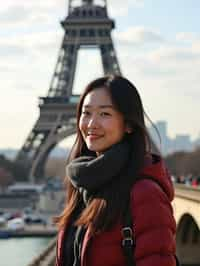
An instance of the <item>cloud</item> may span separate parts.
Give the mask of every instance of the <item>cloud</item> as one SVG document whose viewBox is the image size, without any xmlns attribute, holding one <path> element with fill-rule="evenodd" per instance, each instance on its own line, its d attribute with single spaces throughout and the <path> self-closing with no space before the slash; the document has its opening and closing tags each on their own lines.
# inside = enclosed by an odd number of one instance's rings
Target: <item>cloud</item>
<svg viewBox="0 0 200 266">
<path fill-rule="evenodd" d="M 114 36 L 119 43 L 125 45 L 143 45 L 153 43 L 159 43 L 164 41 L 164 39 L 159 32 L 156 31 L 151 29 L 146 28 L 141 26 L 136 26 L 138 27 L 131 27 L 124 31 L 120 32 L 115 32 Z"/>
<path fill-rule="evenodd" d="M 113 16 L 126 16 L 131 8 L 143 8 L 144 6 L 144 0 L 122 0 L 124 1 L 118 0 L 111 0 L 109 1 L 108 2 L 108 10 L 112 17 Z"/>
<path fill-rule="evenodd" d="M 58 50 L 58 46 L 59 47 L 62 40 L 62 36 L 65 34 L 61 32 L 63 31 L 53 31 L 53 30 L 50 32 L 35 32 L 22 34 L 17 36 L 17 34 L 12 36 L 6 37 L 6 36 L 1 38 L 0 49 L 0 56 L 3 58 L 7 57 L 6 58 L 10 57 L 14 62 L 15 58 L 13 57 L 26 56 L 32 56 L 37 54 L 38 52 L 40 57 L 42 51 L 43 55 L 48 54 L 48 51 L 53 50 Z"/>
<path fill-rule="evenodd" d="M 164 62 L 168 63 L 170 62 L 172 63 L 193 62 L 197 60 L 198 62 L 200 59 L 200 53 L 196 52 L 191 46 L 188 48 L 182 47 L 178 45 L 176 46 L 164 46 L 152 52 L 151 52 L 150 56 L 152 60 L 152 61 L 159 62 Z"/>
<path fill-rule="evenodd" d="M 32 7 L 47 8 L 51 8 L 58 7 L 62 5 L 66 5 L 67 7 L 68 1 L 69 0 L 47 0 L 39 1 L 29 0 L 31 1 L 24 0 L 20 0 L 14 1 L 16 0 L 6 0 L 1 3 L 1 10 L 4 10 L 8 8 L 6 7 L 12 7 L 13 5 L 17 5 L 27 7 Z"/>
<path fill-rule="evenodd" d="M 0 44 L 0 56 L 5 58 L 6 57 L 12 57 L 14 55 L 18 57 L 23 56 L 25 53 L 25 51 L 21 45 L 19 44 L 18 44 L 11 43 L 7 45 L 5 44 Z"/>
<path fill-rule="evenodd" d="M 200 34 L 198 34 L 194 32 L 180 32 L 176 34 L 176 40 L 182 42 L 180 41 L 187 42 L 191 42 L 196 40 L 200 38 Z"/>
<path fill-rule="evenodd" d="M 200 42 L 196 42 L 196 45 L 190 45 L 187 47 L 183 46 L 178 43 L 175 45 L 171 45 L 167 42 L 150 49 L 139 49 L 136 47 L 129 47 L 124 50 L 122 45 L 117 46 L 117 48 L 122 70 L 127 71 L 124 73 L 143 87 L 147 87 L 148 91 L 149 84 L 155 84 L 151 90 L 149 96 L 150 98 L 152 93 L 156 98 L 155 92 L 159 94 L 159 99 L 170 99 L 173 94 L 175 98 L 197 104 L 199 105 L 200 93 L 199 87 L 200 81 L 199 71 L 200 67 L 200 46 Z M 173 90 L 173 92 L 168 95 L 166 94 Z M 147 95 L 147 91 L 143 94 Z M 173 100 L 169 100 L 170 104 Z"/>
<path fill-rule="evenodd" d="M 192 43 L 192 47 L 193 51 L 197 52 L 196 53 L 200 54 L 200 39 L 197 40 Z"/>
<path fill-rule="evenodd" d="M 196 137 L 199 130 L 199 125 L 200 121 L 199 116 L 193 114 L 198 114 L 200 101 L 200 92 L 199 88 L 200 80 L 199 72 L 200 66 L 200 61 L 199 54 L 195 53 L 192 46 L 186 49 L 180 46 L 174 47 L 167 45 L 163 48 L 157 47 L 150 51 L 145 49 L 141 50 L 135 48 L 122 49 L 122 46 L 118 47 L 119 56 L 122 70 L 124 75 L 132 81 L 138 89 L 143 101 L 144 107 L 151 119 L 154 121 L 162 119 L 168 121 L 171 136 L 177 134 L 191 134 L 191 136 Z"/>
<path fill-rule="evenodd" d="M 23 22 L 28 19 L 33 15 L 33 11 L 29 7 L 16 5 L 11 7 L 10 7 L 5 10 L 3 11 L 5 12 L 1 12 L 1 23 L 6 24 L 22 23 Z"/>
<path fill-rule="evenodd" d="M 67 9 L 62 9 L 62 1 L 21 1 L 14 2 L 12 6 L 9 3 L 0 10 L 1 22 L 4 26 L 11 28 L 11 30 L 16 29 L 20 29 L 20 31 L 23 29 L 27 29 L 34 26 L 34 28 L 39 27 L 42 29 L 51 23 L 55 25 L 55 21 L 58 22 L 59 18 L 61 18 L 67 13 Z M 62 13 L 63 10 L 63 15 Z"/>
</svg>

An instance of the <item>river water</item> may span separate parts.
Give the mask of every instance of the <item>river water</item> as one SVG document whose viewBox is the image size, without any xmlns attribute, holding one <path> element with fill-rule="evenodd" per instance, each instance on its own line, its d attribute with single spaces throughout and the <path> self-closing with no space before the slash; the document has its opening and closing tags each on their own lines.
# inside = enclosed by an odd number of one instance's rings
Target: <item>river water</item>
<svg viewBox="0 0 200 266">
<path fill-rule="evenodd" d="M 52 238 L 48 237 L 38 237 L 36 238 L 33 237 L 29 238 L 16 238 L 4 239 L 0 239 L 0 266 L 26 266 L 31 262 L 33 258 L 40 254 L 48 245 Z"/>
</svg>

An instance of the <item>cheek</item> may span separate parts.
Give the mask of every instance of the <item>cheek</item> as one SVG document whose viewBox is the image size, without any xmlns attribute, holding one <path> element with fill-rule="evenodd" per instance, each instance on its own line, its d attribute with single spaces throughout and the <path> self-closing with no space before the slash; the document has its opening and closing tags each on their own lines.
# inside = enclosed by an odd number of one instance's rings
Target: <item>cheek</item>
<svg viewBox="0 0 200 266">
<path fill-rule="evenodd" d="M 110 131 L 112 131 L 115 136 L 118 137 L 122 137 L 125 133 L 125 128 L 124 123 L 119 123 L 119 121 L 118 121 L 114 123 L 109 125 Z"/>
<path fill-rule="evenodd" d="M 80 130 L 83 137 L 86 135 L 88 127 L 88 119 L 86 118 L 80 118 L 79 125 L 79 130 Z"/>
<path fill-rule="evenodd" d="M 79 130 L 82 131 L 83 131 L 86 125 L 84 124 L 86 124 L 84 120 L 80 118 L 79 123 Z"/>
</svg>

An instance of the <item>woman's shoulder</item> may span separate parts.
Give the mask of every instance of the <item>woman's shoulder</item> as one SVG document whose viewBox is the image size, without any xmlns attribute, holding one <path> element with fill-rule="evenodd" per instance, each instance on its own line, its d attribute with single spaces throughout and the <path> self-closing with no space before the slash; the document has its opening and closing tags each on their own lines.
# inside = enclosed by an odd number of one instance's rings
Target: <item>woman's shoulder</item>
<svg viewBox="0 0 200 266">
<path fill-rule="evenodd" d="M 167 168 L 163 159 L 158 155 L 151 154 L 153 155 L 148 155 L 147 159 L 144 165 L 139 174 L 140 177 L 137 180 L 134 184 L 132 188 L 132 193 L 138 194 L 138 196 L 145 197 L 145 194 L 150 195 L 148 194 L 162 195 L 172 201 L 174 197 L 174 189 L 170 174 Z"/>
<path fill-rule="evenodd" d="M 159 184 L 153 180 L 149 179 L 141 179 L 132 187 L 131 196 L 131 208 L 138 231 L 142 231 L 146 229 L 143 228 L 157 227 L 161 227 L 159 226 L 166 224 L 175 232 L 175 228 L 176 226 L 175 221 L 173 215 L 173 210 L 170 199 L 167 194 Z"/>
<path fill-rule="evenodd" d="M 143 178 L 139 180 L 132 186 L 131 192 L 131 196 L 132 200 L 137 201 L 141 201 L 146 199 L 150 199 L 154 198 L 157 199 L 161 197 L 166 197 L 166 195 L 165 193 L 159 184 L 155 181 L 149 178 Z"/>
</svg>

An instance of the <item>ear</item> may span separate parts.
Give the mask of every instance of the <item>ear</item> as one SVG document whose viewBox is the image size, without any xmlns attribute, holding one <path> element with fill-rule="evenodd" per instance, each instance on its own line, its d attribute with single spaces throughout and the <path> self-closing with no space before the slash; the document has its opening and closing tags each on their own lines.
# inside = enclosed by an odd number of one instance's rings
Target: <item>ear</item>
<svg viewBox="0 0 200 266">
<path fill-rule="evenodd" d="M 130 134 L 134 131 L 133 130 L 130 126 L 127 125 L 125 129 L 125 132 L 129 134 Z"/>
</svg>

